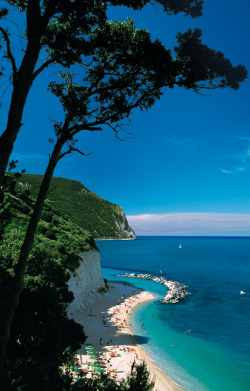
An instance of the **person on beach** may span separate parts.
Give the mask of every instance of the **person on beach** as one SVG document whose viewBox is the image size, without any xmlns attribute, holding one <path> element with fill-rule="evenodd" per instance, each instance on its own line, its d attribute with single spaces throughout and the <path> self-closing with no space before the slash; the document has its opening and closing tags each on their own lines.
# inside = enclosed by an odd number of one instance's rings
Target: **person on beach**
<svg viewBox="0 0 250 391">
<path fill-rule="evenodd" d="M 141 328 L 143 328 L 144 324 L 143 322 L 141 325 Z"/>
<path fill-rule="evenodd" d="M 103 341 L 102 337 L 101 339 L 100 337 L 99 344 L 102 345 Z"/>
</svg>

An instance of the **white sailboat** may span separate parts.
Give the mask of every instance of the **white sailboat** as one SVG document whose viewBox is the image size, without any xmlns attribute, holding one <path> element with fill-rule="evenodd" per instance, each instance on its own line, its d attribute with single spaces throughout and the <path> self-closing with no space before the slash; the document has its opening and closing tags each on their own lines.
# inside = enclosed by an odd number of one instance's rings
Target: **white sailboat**
<svg viewBox="0 0 250 391">
<path fill-rule="evenodd" d="M 182 245 L 180 243 L 179 248 L 182 248 Z"/>
</svg>

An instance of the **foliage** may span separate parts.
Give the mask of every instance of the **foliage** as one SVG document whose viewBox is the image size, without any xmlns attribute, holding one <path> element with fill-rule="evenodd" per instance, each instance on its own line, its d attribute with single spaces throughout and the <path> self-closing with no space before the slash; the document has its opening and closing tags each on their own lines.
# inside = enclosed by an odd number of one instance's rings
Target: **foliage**
<svg viewBox="0 0 250 391">
<path fill-rule="evenodd" d="M 12 333 L 8 344 L 7 355 L 4 370 L 4 387 L 5 391 L 18 389 L 27 391 L 35 389 L 58 390 L 64 389 L 64 383 L 70 385 L 72 379 L 69 373 L 62 370 L 62 367 L 69 367 L 73 354 L 85 340 L 82 327 L 67 317 L 67 305 L 73 300 L 73 295 L 68 289 L 67 283 L 69 276 L 69 270 L 74 271 L 79 264 L 79 252 L 95 246 L 90 234 L 71 222 L 64 220 L 62 216 L 58 216 L 52 208 L 45 205 L 45 216 L 51 216 L 50 222 L 41 220 L 38 227 L 43 226 L 47 231 L 52 230 L 55 237 L 52 239 L 38 231 L 29 258 L 24 279 L 25 287 L 20 297 L 19 305 L 12 324 Z M 31 206 L 17 197 L 7 193 L 3 207 L 6 215 L 5 222 L 10 221 L 2 227 L 0 247 L 1 259 L 0 278 L 1 290 L 0 311 L 5 303 L 5 298 L 10 294 L 15 276 L 15 269 L 28 220 L 26 212 L 30 212 Z M 57 225 L 55 229 L 50 225 L 57 218 Z"/>
<path fill-rule="evenodd" d="M 204 88 L 211 89 L 228 87 L 236 90 L 248 74 L 244 66 L 233 67 L 229 60 L 224 58 L 223 54 L 210 49 L 201 42 L 201 31 L 195 28 L 177 36 L 178 45 L 174 55 L 157 40 L 153 42 L 148 32 L 144 30 L 137 30 L 132 21 L 111 23 L 106 20 L 107 6 L 112 5 L 125 5 L 139 10 L 151 0 L 111 0 L 107 2 L 100 0 L 89 1 L 75 0 L 5 0 L 6 8 L 0 8 L 0 27 L 1 41 L 4 45 L 3 58 L 9 62 L 11 68 L 12 96 L 10 100 L 7 125 L 5 130 L 0 137 L 0 185 L 2 183 L 11 152 L 22 123 L 23 110 L 32 84 L 39 74 L 52 63 L 69 69 L 60 73 L 63 83 L 51 82 L 49 89 L 60 99 L 65 115 L 64 121 L 55 123 L 54 129 L 56 141 L 33 214 L 26 190 L 22 195 L 20 203 L 16 200 L 16 212 L 6 198 L 0 212 L 5 220 L 1 225 L 1 232 L 4 239 L 2 246 L 3 253 L 1 275 L 5 288 L 1 293 L 6 297 L 0 301 L 5 311 L 2 315 L 0 353 L 0 366 L 3 371 L 2 364 L 12 324 L 8 350 L 14 345 L 13 352 L 6 354 L 10 361 L 14 355 L 15 349 L 20 350 L 20 363 L 15 368 L 15 362 L 11 363 L 6 373 L 7 378 L 11 378 L 11 370 L 15 371 L 15 380 L 20 376 L 25 380 L 28 373 L 27 364 L 36 363 L 37 353 L 47 346 L 37 323 L 38 341 L 28 333 L 15 332 L 15 323 L 27 289 L 30 289 L 31 303 L 34 297 L 35 309 L 27 307 L 27 320 L 34 309 L 38 313 L 39 301 L 49 291 L 54 299 L 48 307 L 52 317 L 56 314 L 56 301 L 57 295 L 68 300 L 59 282 L 54 280 L 50 281 L 43 277 L 42 271 L 44 267 L 49 277 L 53 278 L 58 266 L 74 270 L 77 264 L 79 248 L 86 248 L 84 242 L 74 242 L 71 228 L 67 226 L 59 232 L 60 221 L 59 217 L 53 218 L 48 210 L 37 234 L 32 252 L 30 253 L 38 220 L 54 169 L 59 160 L 67 154 L 76 151 L 84 155 L 76 146 L 77 141 L 74 137 L 81 131 L 100 131 L 107 125 L 114 131 L 117 137 L 120 130 L 125 131 L 121 121 L 127 120 L 134 109 L 148 110 L 160 97 L 166 88 L 178 86 L 198 92 Z M 25 13 L 27 30 L 23 33 L 25 42 L 21 48 L 20 67 L 13 51 L 11 34 L 6 26 L 9 10 L 13 8 Z M 168 14 L 186 13 L 194 17 L 201 15 L 203 0 L 157 0 Z M 40 375 L 44 390 L 56 389 L 62 378 L 59 374 L 59 370 L 53 370 L 46 361 L 46 365 L 37 365 L 37 383 Z M 55 365 L 58 369 L 58 348 L 61 352 L 67 338 L 58 341 L 54 335 L 47 342 L 51 341 Z M 23 277 L 28 257 L 40 272 L 38 279 L 27 264 L 30 275 Z M 80 80 L 68 70 L 78 62 L 84 70 Z M 27 227 L 27 213 L 31 213 L 31 217 L 20 253 L 18 247 L 22 241 L 22 233 Z M 7 186 L 0 187 L 1 203 L 5 192 L 15 190 L 12 186 Z M 58 318 L 63 324 L 64 315 L 61 307 Z M 27 377 L 26 391 L 32 387 Z M 52 252 L 45 252 L 50 244 Z M 43 61 L 38 59 L 43 50 Z M 23 375 L 19 370 L 23 364 L 24 370 Z M 53 256 L 53 261 L 47 262 L 49 256 Z M 26 350 L 21 347 L 30 345 L 30 349 Z M 18 300 L 21 304 L 16 312 Z M 14 229 L 17 222 L 18 230 Z M 87 241 L 87 247 L 92 244 Z M 25 353 L 31 356 L 25 358 Z M 16 245 L 12 246 L 15 238 Z M 2 77 L 3 67 L 0 73 Z"/>
<path fill-rule="evenodd" d="M 79 379 L 76 383 L 72 385 L 71 391 L 100 391 L 105 389 L 109 391 L 123 391 L 119 385 L 117 384 L 115 380 L 111 379 L 105 375 L 103 375 L 100 377 L 97 375 L 93 374 L 92 378 Z"/>
<path fill-rule="evenodd" d="M 20 301 L 12 325 L 12 331 L 8 346 L 5 364 L 2 369 L 4 373 L 2 383 L 4 391 L 13 391 L 17 390 L 30 391 L 35 389 L 56 391 L 99 390 L 104 387 L 111 391 L 143 390 L 148 391 L 152 389 L 148 373 L 144 364 L 138 367 L 133 367 L 130 377 L 120 385 L 106 376 L 99 377 L 94 376 L 90 379 L 81 378 L 75 384 L 69 369 L 75 352 L 85 340 L 85 336 L 81 327 L 67 317 L 67 306 L 72 300 L 72 293 L 68 291 L 67 282 L 69 275 L 69 268 L 78 267 L 69 259 L 84 247 L 94 246 L 86 231 L 69 221 L 65 221 L 56 211 L 46 204 L 43 216 L 46 220 L 40 220 L 39 227 L 29 258 L 24 280 L 25 287 L 20 297 Z M 15 268 L 28 219 L 25 212 L 20 213 L 20 207 L 24 205 L 30 210 L 33 200 L 28 203 L 9 193 L 6 197 L 6 210 L 10 217 L 9 223 L 2 228 L 2 240 L 0 244 L 1 262 L 0 274 L 1 292 L 0 309 L 3 302 L 3 295 L 7 295 L 11 292 L 11 288 L 15 274 Z M 41 233 L 41 228 L 46 229 L 55 229 L 55 240 L 49 239 Z M 54 220 L 58 223 L 56 227 L 52 225 Z M 84 244 L 83 238 L 88 243 Z"/>
<path fill-rule="evenodd" d="M 54 177 L 52 180 L 48 196 L 47 197 L 47 205 L 53 205 L 53 208 L 57 210 L 57 214 L 59 214 L 65 218 L 65 214 L 67 214 L 70 220 L 90 232 L 96 237 L 104 237 L 127 238 L 127 235 L 121 230 L 120 226 L 123 222 L 123 213 L 120 207 L 102 199 L 98 196 L 87 189 L 79 182 L 63 178 L 58 178 Z M 22 176 L 22 184 L 28 184 L 31 195 L 37 196 L 42 178 L 41 175 L 26 174 Z M 45 218 L 46 210 L 43 210 L 42 215 L 45 220 L 49 218 L 48 216 Z M 18 193 L 24 186 L 17 186 Z M 132 231 L 130 227 L 127 229 Z M 54 220 L 52 225 L 55 225 Z"/>
<path fill-rule="evenodd" d="M 145 363 L 144 361 L 141 365 L 137 366 L 133 363 L 130 374 L 127 378 L 127 379 L 122 382 L 121 386 L 121 390 L 124 391 L 141 391 L 139 390 L 148 391 L 152 391 L 154 387 L 155 383 L 154 379 L 152 380 L 151 380 L 149 371 L 148 371 Z"/>
<path fill-rule="evenodd" d="M 18 181 L 25 172 L 26 171 L 24 168 L 20 174 L 19 172 L 9 173 L 13 170 L 15 170 L 18 162 L 18 160 L 12 160 L 9 162 L 8 169 L 8 173 L 5 173 L 5 175 L 2 182 L 1 189 L 3 190 L 2 193 L 3 194 L 6 192 L 10 192 L 13 194 L 15 191 L 16 186 L 18 182 Z"/>
<path fill-rule="evenodd" d="M 105 22 L 101 28 L 94 28 L 89 35 L 89 43 L 91 50 L 89 58 L 82 61 L 82 65 L 85 70 L 83 78 L 73 74 L 68 71 L 59 73 L 62 79 L 61 83 L 52 81 L 49 86 L 52 93 L 60 99 L 65 115 L 65 122 L 55 122 L 54 131 L 57 140 L 54 151 L 60 149 L 60 153 L 55 157 L 58 161 L 67 154 L 76 151 L 84 154 L 75 147 L 77 141 L 75 137 L 80 131 L 101 131 L 104 126 L 109 126 L 120 139 L 119 132 L 125 130 L 124 125 L 121 121 L 129 119 L 131 112 L 138 107 L 142 111 L 150 109 L 161 96 L 166 88 L 172 89 L 176 86 L 198 92 L 202 89 L 228 88 L 238 89 L 240 84 L 247 76 L 247 72 L 244 66 L 233 67 L 230 61 L 221 53 L 207 47 L 201 40 L 201 29 L 188 30 L 186 33 L 177 35 L 178 46 L 174 47 L 175 55 L 157 40 L 153 42 L 148 31 L 135 29 L 134 22 L 129 19 L 125 22 Z M 66 143 L 67 149 L 64 153 L 61 150 Z"/>
<path fill-rule="evenodd" d="M 193 88 L 196 92 L 202 89 L 209 89 L 230 87 L 232 89 L 237 90 L 239 87 L 241 82 L 246 78 L 247 74 L 245 67 L 240 65 L 233 67 L 229 59 L 225 58 L 223 53 L 219 51 L 216 51 L 203 44 L 201 40 L 202 35 L 202 31 L 196 28 L 192 31 L 190 28 L 187 32 L 177 34 L 177 38 L 178 46 L 175 47 L 175 51 L 177 55 L 176 61 L 182 63 L 178 84 L 178 85 L 187 89 Z"/>
<path fill-rule="evenodd" d="M 42 241 L 46 241 L 46 245 L 50 246 L 50 250 L 56 253 L 59 251 L 62 257 L 64 255 L 64 266 L 70 270 L 74 270 L 79 264 L 79 253 L 96 247 L 93 239 L 91 233 L 72 222 L 64 219 L 63 214 L 57 211 L 47 203 L 46 203 L 43 210 L 42 215 L 37 228 L 37 238 Z M 5 194 L 5 199 L 0 209 L 0 216 L 4 216 L 4 218 L 0 220 L 0 233 L 9 232 L 16 228 L 25 232 L 28 222 L 28 217 L 31 213 L 34 202 L 30 197 L 26 196 L 25 201 L 21 195 L 21 197 L 8 193 Z M 54 256 L 53 252 L 50 254 Z"/>
<path fill-rule="evenodd" d="M 0 8 L 0 37 L 4 51 L 2 56 L 10 66 L 12 75 L 13 93 L 9 108 L 9 118 L 6 129 L 0 138 L 0 184 L 3 178 L 21 123 L 23 111 L 30 89 L 34 81 L 46 68 L 52 64 L 68 69 L 77 64 L 86 65 L 86 76 L 85 81 L 90 82 L 90 88 L 79 89 L 76 85 L 70 96 L 72 111 L 76 89 L 88 104 L 91 94 L 101 105 L 98 110 L 102 115 L 101 125 L 108 121 L 109 125 L 129 115 L 132 108 L 139 107 L 144 110 L 150 108 L 162 93 L 161 89 L 165 87 L 171 88 L 175 85 L 198 90 L 201 81 L 213 88 L 223 86 L 237 89 L 239 85 L 247 76 L 246 69 L 242 66 L 234 69 L 229 60 L 225 61 L 223 54 L 209 49 L 199 41 L 201 33 L 197 29 L 178 36 L 179 45 L 177 58 L 171 57 L 171 52 L 163 47 L 158 40 L 152 42 L 149 34 L 146 30 L 139 31 L 134 28 L 132 21 L 121 23 L 115 22 L 107 23 L 107 11 L 109 6 L 126 6 L 139 11 L 147 4 L 160 5 L 168 15 L 183 13 L 194 18 L 202 15 L 203 0 L 112 0 L 108 1 L 96 0 L 92 1 L 42 0 L 31 1 L 25 0 L 5 0 L 6 7 Z M 25 15 L 27 31 L 23 31 L 23 41 L 20 48 L 21 56 L 20 67 L 12 47 L 12 26 L 8 19 L 14 9 Z M 83 110 L 80 117 L 85 116 L 84 123 L 88 120 L 90 112 Z M 56 95 L 61 87 L 52 83 L 51 88 Z M 205 73 L 199 71 L 194 78 L 194 70 L 199 70 L 199 65 Z M 216 85 L 213 80 L 218 78 L 223 80 Z M 98 93 L 93 95 L 93 87 L 97 87 Z M 104 113 L 111 115 L 104 119 Z M 67 141 L 73 141 L 70 136 Z M 114 114 L 114 107 L 118 112 Z M 186 51 L 187 46 L 192 48 Z M 4 67 L 0 73 L 3 74 Z"/>
<path fill-rule="evenodd" d="M 154 380 L 151 380 L 149 372 L 146 366 L 145 361 L 141 364 L 135 367 L 135 363 L 132 365 L 131 372 L 127 377 L 127 378 L 122 380 L 121 383 L 118 383 L 107 376 L 103 374 L 101 377 L 94 375 L 89 379 L 81 379 L 75 383 L 72 387 L 72 391 L 99 391 L 105 389 L 109 391 L 152 391 L 155 384 Z"/>
</svg>

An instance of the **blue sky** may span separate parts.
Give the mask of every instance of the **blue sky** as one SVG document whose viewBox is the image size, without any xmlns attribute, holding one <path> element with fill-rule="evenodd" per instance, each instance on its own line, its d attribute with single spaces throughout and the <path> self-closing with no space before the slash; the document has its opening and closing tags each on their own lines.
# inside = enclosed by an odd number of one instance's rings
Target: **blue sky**
<svg viewBox="0 0 250 391">
<path fill-rule="evenodd" d="M 152 234 L 219 235 L 250 235 L 250 84 L 249 79 L 243 83 L 238 91 L 224 90 L 209 91 L 208 96 L 202 96 L 176 88 L 166 92 L 159 102 L 147 113 L 134 112 L 130 130 L 135 136 L 122 142 L 116 140 L 110 129 L 106 129 L 101 133 L 80 135 L 79 146 L 85 152 L 95 152 L 87 158 L 76 154 L 61 160 L 54 175 L 77 180 L 105 199 L 122 206 L 137 234 L 144 234 L 146 225 L 148 234 Z M 203 42 L 212 48 L 224 52 L 234 65 L 244 64 L 250 72 L 249 41 L 250 37 L 249 18 L 250 4 L 245 0 L 240 0 L 236 3 L 231 0 L 206 0 L 202 17 L 195 20 L 181 15 L 169 16 L 161 12 L 161 8 L 156 12 L 152 6 L 148 6 L 141 12 L 134 13 L 126 8 L 117 8 L 110 10 L 109 18 L 123 20 L 129 17 L 135 20 L 136 27 L 149 29 L 153 38 L 159 38 L 168 49 L 175 45 L 175 37 L 178 32 L 183 32 L 189 28 L 200 27 L 203 32 Z M 26 168 L 27 172 L 42 174 L 46 167 L 50 147 L 47 141 L 52 134 L 52 125 L 48 118 L 58 120 L 62 119 L 62 112 L 55 98 L 47 92 L 47 85 L 53 73 L 47 71 L 37 80 L 30 93 L 25 111 L 22 128 L 16 142 L 13 157 L 19 160 L 19 169 Z"/>
</svg>

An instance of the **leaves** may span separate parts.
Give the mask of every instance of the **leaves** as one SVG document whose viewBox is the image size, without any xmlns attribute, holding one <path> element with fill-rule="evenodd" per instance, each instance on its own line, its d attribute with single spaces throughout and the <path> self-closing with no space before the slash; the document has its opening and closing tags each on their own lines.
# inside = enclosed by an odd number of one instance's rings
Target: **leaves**
<svg viewBox="0 0 250 391">
<path fill-rule="evenodd" d="M 202 88 L 212 89 L 228 87 L 237 90 L 241 82 L 245 80 L 247 76 L 247 69 L 243 66 L 233 67 L 229 59 L 225 58 L 223 54 L 219 51 L 216 51 L 203 44 L 201 40 L 202 33 L 200 29 L 189 30 L 185 33 L 176 35 L 179 46 L 174 47 L 177 55 L 176 60 L 181 64 L 181 69 L 178 84 L 179 86 L 197 91 Z"/>
<path fill-rule="evenodd" d="M 185 16 L 189 15 L 194 18 L 198 17 L 202 15 L 202 10 L 204 2 L 203 0 L 177 0 L 179 1 L 173 0 L 158 0 L 159 3 L 163 5 L 165 11 L 170 15 L 174 14 L 175 15 L 179 13 L 180 12 L 184 12 Z"/>
<path fill-rule="evenodd" d="M 82 247 L 86 250 L 94 246 L 94 242 L 92 242 L 90 234 L 85 231 L 91 232 L 96 237 L 108 237 L 127 238 L 127 235 L 119 228 L 123 221 L 123 217 L 122 209 L 118 206 L 108 202 L 99 197 L 90 191 L 79 182 L 63 178 L 53 178 L 52 180 L 50 190 L 47 199 L 49 204 L 54 206 L 57 210 L 57 214 L 61 214 L 64 220 L 66 213 L 69 217 L 70 221 L 76 223 L 74 234 L 71 235 L 67 224 L 59 219 L 60 227 L 55 227 L 55 223 L 50 211 L 46 208 L 42 213 L 43 221 L 50 219 L 54 230 L 57 230 L 56 234 L 58 243 L 68 245 L 73 248 L 75 242 L 82 243 Z M 30 184 L 30 191 L 33 196 L 37 196 L 42 176 L 28 174 L 23 176 L 23 182 Z M 49 228 L 40 222 L 42 233 L 45 234 Z M 63 232 L 58 232 L 63 225 Z M 74 252 L 77 253 L 77 246 Z"/>
<path fill-rule="evenodd" d="M 73 295 L 68 289 L 67 283 L 69 276 L 69 269 L 74 270 L 79 263 L 79 252 L 88 235 L 80 228 L 71 223 L 66 221 L 46 206 L 43 215 L 46 221 L 40 221 L 46 231 L 53 230 L 55 240 L 48 239 L 40 232 L 36 237 L 29 259 L 24 278 L 25 288 L 20 297 L 19 306 L 12 325 L 12 333 L 9 341 L 5 371 L 6 377 L 5 391 L 25 386 L 25 391 L 33 390 L 35 386 L 39 388 L 61 390 L 63 381 L 68 382 L 68 389 L 72 380 L 65 371 L 61 372 L 61 366 L 67 367 L 73 354 L 85 340 L 85 336 L 81 327 L 67 317 L 67 304 L 72 301 Z M 10 195 L 5 201 L 6 208 L 5 213 L 9 213 L 12 217 L 8 224 L 3 227 L 0 248 L 1 257 L 0 280 L 2 288 L 0 294 L 0 312 L 4 306 L 12 292 L 16 266 L 28 219 L 23 217 L 30 211 L 30 203 L 26 204 L 22 199 Z M 20 209 L 20 205 L 26 205 L 26 211 L 20 216 Z M 62 238 L 63 243 L 59 243 Z"/>
</svg>

